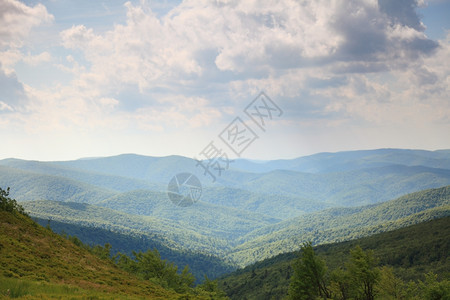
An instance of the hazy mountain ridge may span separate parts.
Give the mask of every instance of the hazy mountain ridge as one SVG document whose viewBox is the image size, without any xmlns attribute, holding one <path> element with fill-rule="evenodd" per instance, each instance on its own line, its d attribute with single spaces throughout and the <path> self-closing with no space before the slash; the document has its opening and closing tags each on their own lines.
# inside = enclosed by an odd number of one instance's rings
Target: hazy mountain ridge
<svg viewBox="0 0 450 300">
<path fill-rule="evenodd" d="M 441 168 L 450 169 L 449 156 L 449 150 L 438 150 L 434 151 L 399 149 L 378 149 L 374 150 L 361 150 L 332 153 L 320 153 L 293 159 L 286 159 L 260 162 L 256 163 L 245 159 L 237 160 L 233 167 L 242 170 L 247 170 L 253 172 L 267 172 L 279 169 L 289 170 L 310 173 L 323 173 L 348 171 L 363 168 L 380 167 L 392 164 L 402 164 L 408 166 L 426 166 L 434 168 Z"/>
</svg>

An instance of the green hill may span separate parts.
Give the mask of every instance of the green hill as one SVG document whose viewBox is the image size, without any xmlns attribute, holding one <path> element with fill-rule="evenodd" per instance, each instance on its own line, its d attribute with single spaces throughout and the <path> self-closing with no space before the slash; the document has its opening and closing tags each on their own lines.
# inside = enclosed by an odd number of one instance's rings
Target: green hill
<svg viewBox="0 0 450 300">
<path fill-rule="evenodd" d="M 193 165 L 196 172 L 200 170 L 192 159 L 178 156 L 160 157 L 148 157 L 136 155 L 128 155 L 63 162 L 40 162 L 9 159 L 0 161 L 0 185 L 12 187 L 12 196 L 19 200 L 33 216 L 69 224 L 108 230 L 118 233 L 137 233 L 158 241 L 171 249 L 195 251 L 207 255 L 215 255 L 242 266 L 283 252 L 296 250 L 302 241 L 309 239 L 316 243 L 328 243 L 366 236 L 450 214 L 448 198 L 429 195 L 421 201 L 393 202 L 388 200 L 423 189 L 441 187 L 450 184 L 450 169 L 446 169 L 449 158 L 448 151 L 427 151 L 383 149 L 377 150 L 321 154 L 292 160 L 259 163 L 260 172 L 250 172 L 255 162 L 237 160 L 237 165 L 224 172 L 215 184 L 204 184 L 202 200 L 190 207 L 182 208 L 172 205 L 165 191 L 168 179 L 176 173 L 189 170 L 184 168 Z M 200 173 L 202 183 L 209 181 Z"/>
<path fill-rule="evenodd" d="M 399 228 L 437 218 L 450 215 L 450 186 L 428 190 L 407 195 L 394 200 L 375 205 L 347 208 L 335 208 L 308 214 L 270 225 L 270 219 L 265 220 L 247 213 L 235 212 L 231 209 L 224 209 L 222 213 L 211 213 L 211 205 L 201 203 L 187 208 L 169 207 L 165 210 L 158 210 L 154 217 L 138 215 L 139 211 L 145 211 L 145 196 L 144 203 L 133 198 L 117 198 L 115 202 L 107 204 L 130 212 L 131 214 L 103 207 L 82 203 L 74 203 L 51 201 L 35 201 L 22 203 L 32 216 L 46 220 L 50 219 L 54 221 L 104 229 L 127 234 L 132 233 L 146 236 L 172 249 L 189 250 L 209 254 L 217 255 L 242 266 L 285 252 L 297 250 L 303 241 L 310 240 L 317 244 L 343 241 Z M 169 219 L 169 215 L 176 215 L 176 219 Z M 241 226 L 248 231 L 238 231 Z M 145 191 L 129 193 L 145 194 Z M 135 199 L 127 203 L 127 199 Z M 216 216 L 222 216 L 219 220 Z"/>
<path fill-rule="evenodd" d="M 423 279 L 425 274 L 432 271 L 442 278 L 450 278 L 450 260 L 449 256 L 450 250 L 450 217 L 445 217 L 382 233 L 363 238 L 339 243 L 319 245 L 315 247 L 316 253 L 325 260 L 330 270 L 337 269 L 349 255 L 349 250 L 359 244 L 364 250 L 372 249 L 379 260 L 380 267 L 386 265 L 394 267 L 395 274 L 405 281 Z M 219 283 L 220 287 L 225 290 L 231 299 L 282 299 L 287 293 L 292 272 L 293 261 L 298 257 L 298 252 L 289 252 L 253 264 L 220 278 Z"/>
</svg>

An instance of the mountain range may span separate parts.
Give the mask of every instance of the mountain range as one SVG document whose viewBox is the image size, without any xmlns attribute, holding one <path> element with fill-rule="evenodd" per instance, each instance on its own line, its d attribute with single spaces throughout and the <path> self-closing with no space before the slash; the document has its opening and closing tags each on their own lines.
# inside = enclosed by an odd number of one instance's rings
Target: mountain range
<svg viewBox="0 0 450 300">
<path fill-rule="evenodd" d="M 60 224 L 73 225 L 144 237 L 167 249 L 192 251 L 207 256 L 217 256 L 217 263 L 233 268 L 246 265 L 284 252 L 297 250 L 306 238 L 317 244 L 341 241 L 399 228 L 431 219 L 449 215 L 450 150 L 433 151 L 394 149 L 379 149 L 331 153 L 324 153 L 287 160 L 257 161 L 237 159 L 213 181 L 193 159 L 179 156 L 155 157 L 127 154 L 110 157 L 48 162 L 8 159 L 0 160 L 0 187 L 11 187 L 11 196 L 21 202 L 32 217 Z M 203 187 L 201 200 L 190 207 L 177 207 L 168 199 L 166 188 L 173 175 L 187 171 L 197 176 Z"/>
</svg>

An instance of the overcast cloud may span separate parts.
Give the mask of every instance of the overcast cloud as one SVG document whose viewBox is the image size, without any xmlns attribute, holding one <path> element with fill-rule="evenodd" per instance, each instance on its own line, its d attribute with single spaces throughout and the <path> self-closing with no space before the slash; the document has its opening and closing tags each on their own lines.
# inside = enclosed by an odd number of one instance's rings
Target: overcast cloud
<svg viewBox="0 0 450 300">
<path fill-rule="evenodd" d="M 94 5 L 87 1 L 78 1 L 78 13 L 73 15 L 59 0 L 38 3 L 34 1 L 0 0 L 0 130 L 2 140 L 9 140 L 9 147 L 0 154 L 1 158 L 13 156 L 35 159 L 64 159 L 131 152 L 149 155 L 181 155 L 194 156 L 236 116 L 243 116 L 242 110 L 261 91 L 265 91 L 284 111 L 282 118 L 275 120 L 243 156 L 266 159 L 298 156 L 323 151 L 391 147 L 433 149 L 450 148 L 450 65 L 449 26 L 443 22 L 439 39 L 429 38 L 419 10 L 436 5 L 448 10 L 450 6 L 441 2 L 370 0 L 332 1 L 328 0 L 282 1 L 184 1 L 155 5 L 145 1 Z"/>
</svg>

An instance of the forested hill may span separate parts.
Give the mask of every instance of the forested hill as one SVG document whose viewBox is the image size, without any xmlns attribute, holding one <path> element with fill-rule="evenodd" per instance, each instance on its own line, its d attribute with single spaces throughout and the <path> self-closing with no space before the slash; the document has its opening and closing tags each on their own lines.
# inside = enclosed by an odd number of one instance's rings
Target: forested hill
<svg viewBox="0 0 450 300">
<path fill-rule="evenodd" d="M 335 208 L 305 215 L 259 229 L 241 238 L 241 244 L 233 249 L 227 257 L 234 258 L 240 258 L 240 262 L 244 265 L 255 262 L 255 257 L 268 258 L 277 254 L 298 249 L 299 245 L 308 240 L 316 244 L 336 242 L 362 237 L 407 226 L 425 221 L 450 215 L 450 186 L 426 190 L 409 194 L 393 200 L 378 204 L 353 208 Z"/>
<path fill-rule="evenodd" d="M 334 270 L 340 267 L 350 255 L 350 250 L 359 245 L 365 250 L 373 250 L 379 266 L 393 266 L 394 274 L 405 282 L 419 280 L 424 281 L 426 274 L 431 271 L 437 274 L 441 280 L 445 278 L 450 279 L 450 261 L 449 257 L 450 249 L 450 217 L 444 217 L 391 231 L 382 233 L 363 238 L 339 243 L 319 245 L 315 249 L 316 253 L 325 260 L 329 270 Z M 219 284 L 232 299 L 281 299 L 287 295 L 290 281 L 293 271 L 293 265 L 299 254 L 298 252 L 289 252 L 256 263 L 234 272 L 220 279 Z"/>
</svg>

